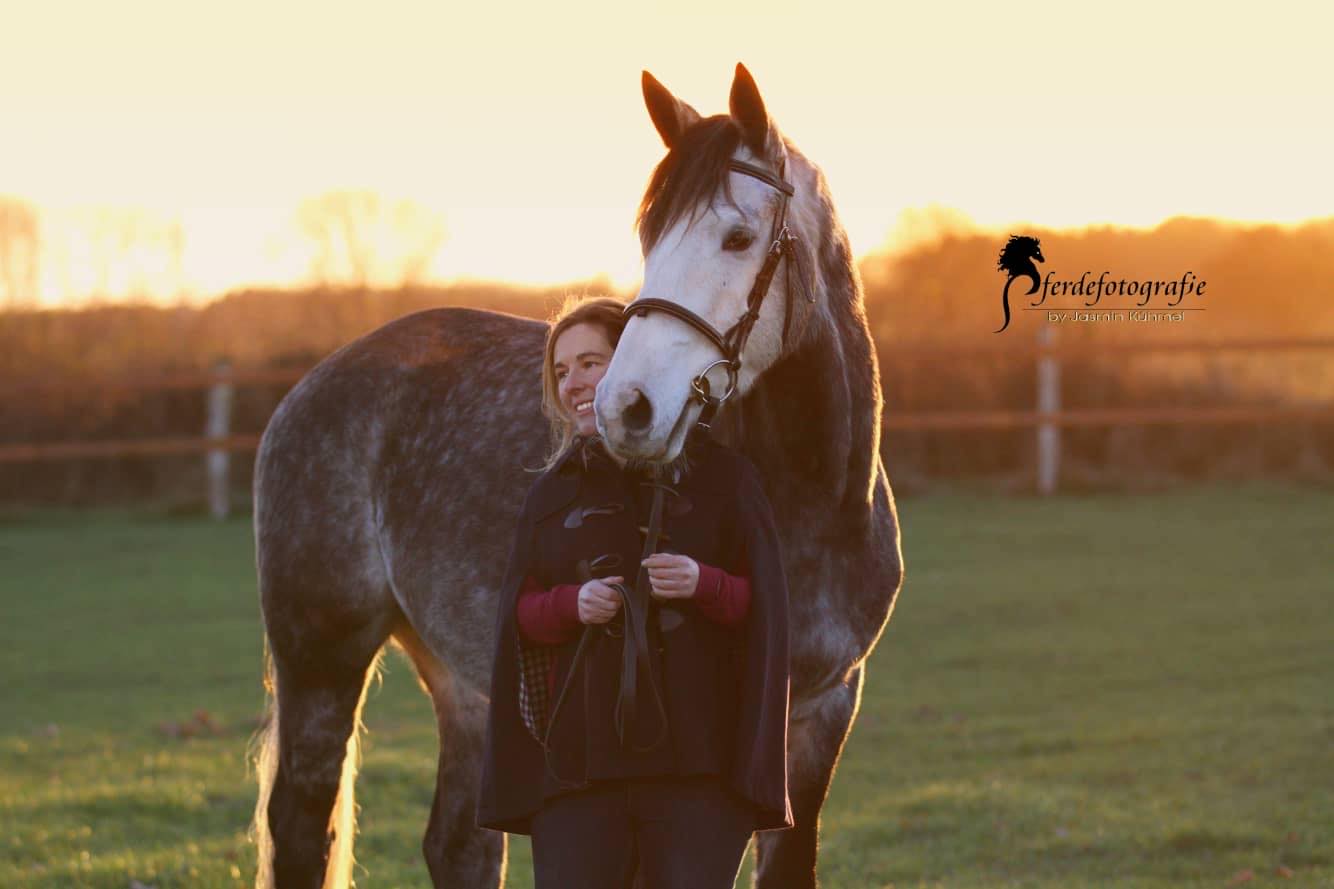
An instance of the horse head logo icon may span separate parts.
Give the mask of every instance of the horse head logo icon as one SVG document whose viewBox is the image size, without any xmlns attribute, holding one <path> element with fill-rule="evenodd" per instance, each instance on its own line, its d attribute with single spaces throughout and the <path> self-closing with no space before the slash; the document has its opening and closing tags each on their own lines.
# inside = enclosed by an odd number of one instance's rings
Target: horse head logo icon
<svg viewBox="0 0 1334 889">
<path fill-rule="evenodd" d="M 998 333 L 1006 329 L 1010 321 L 1010 310 L 1008 298 L 1010 286 L 1016 278 L 1027 277 L 1032 281 L 1027 296 L 1035 293 L 1040 285 L 1041 277 L 1034 261 L 1045 262 L 1041 249 L 1039 239 L 1027 236 L 1018 236 L 1012 235 L 999 255 L 997 270 L 1005 272 L 1008 276 L 1003 290 L 1002 299 L 1004 322 Z"/>
</svg>

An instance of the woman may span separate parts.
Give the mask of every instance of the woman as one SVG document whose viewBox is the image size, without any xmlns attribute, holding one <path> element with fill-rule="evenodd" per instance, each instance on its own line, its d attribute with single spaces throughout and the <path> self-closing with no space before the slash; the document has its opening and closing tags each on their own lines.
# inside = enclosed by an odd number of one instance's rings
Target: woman
<svg viewBox="0 0 1334 889">
<path fill-rule="evenodd" d="M 674 465 L 659 469 L 626 465 L 604 447 L 596 431 L 592 400 L 624 326 L 622 302 L 599 297 L 563 307 L 548 335 L 543 364 L 544 410 L 553 424 L 554 455 L 524 501 L 500 597 L 490 707 L 478 816 L 481 826 L 531 835 L 537 889 L 624 887 L 637 867 L 649 889 L 731 887 L 752 832 L 792 826 L 786 779 L 788 672 L 787 593 L 773 520 L 758 474 L 747 458 L 695 430 Z M 652 551 L 643 549 L 651 528 L 659 531 Z M 659 523 L 653 522 L 653 501 L 660 488 Z"/>
</svg>

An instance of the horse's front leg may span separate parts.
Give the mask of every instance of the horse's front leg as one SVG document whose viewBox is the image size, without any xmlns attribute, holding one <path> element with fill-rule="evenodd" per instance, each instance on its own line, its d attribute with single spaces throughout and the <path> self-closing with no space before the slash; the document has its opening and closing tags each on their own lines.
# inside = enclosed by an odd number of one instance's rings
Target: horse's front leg
<svg viewBox="0 0 1334 889">
<path fill-rule="evenodd" d="M 836 765 L 859 708 L 865 664 L 851 670 L 845 683 L 836 684 L 815 698 L 793 701 L 793 718 L 789 727 L 789 792 L 795 826 L 788 830 L 757 833 L 756 851 L 757 860 L 753 885 L 758 889 L 815 889 L 818 885 L 816 870 L 820 815 Z"/>
</svg>

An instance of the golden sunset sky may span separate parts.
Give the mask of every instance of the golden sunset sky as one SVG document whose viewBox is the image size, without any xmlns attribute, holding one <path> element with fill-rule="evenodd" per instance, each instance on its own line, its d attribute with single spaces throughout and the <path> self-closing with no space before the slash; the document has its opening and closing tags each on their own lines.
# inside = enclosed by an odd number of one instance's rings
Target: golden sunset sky
<svg viewBox="0 0 1334 889">
<path fill-rule="evenodd" d="M 296 284 L 309 274 L 312 247 L 293 222 L 300 201 L 332 189 L 365 189 L 421 204 L 439 215 L 447 231 L 431 275 L 548 283 L 605 274 L 624 286 L 637 280 L 641 256 L 631 228 L 634 206 L 662 148 L 642 106 L 639 71 L 646 68 L 704 114 L 723 112 L 735 62 L 750 67 L 779 126 L 825 171 L 857 254 L 884 248 L 903 213 L 933 206 L 956 209 L 983 226 L 1150 225 L 1179 214 L 1291 222 L 1334 213 L 1334 64 L 1329 7 L 1318 3 L 1030 2 L 973 4 L 626 3 L 284 2 L 5 2 L 0 35 L 0 194 L 24 198 L 40 208 L 47 253 L 41 284 L 43 305 L 82 297 L 91 285 L 86 230 L 105 208 L 139 208 L 148 219 L 182 224 L 185 247 L 177 272 L 115 270 L 106 287 L 183 291 L 200 299 L 245 284 Z"/>
</svg>

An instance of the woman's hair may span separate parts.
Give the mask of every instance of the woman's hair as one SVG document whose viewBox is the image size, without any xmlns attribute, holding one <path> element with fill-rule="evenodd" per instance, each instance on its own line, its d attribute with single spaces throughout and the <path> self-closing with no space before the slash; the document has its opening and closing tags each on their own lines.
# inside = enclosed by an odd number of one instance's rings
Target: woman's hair
<svg viewBox="0 0 1334 889">
<path fill-rule="evenodd" d="M 565 412 L 560 402 L 554 367 L 554 350 L 557 339 L 567 329 L 576 324 L 589 323 L 601 326 L 614 352 L 626 322 L 624 314 L 625 303 L 612 297 L 593 297 L 568 295 L 563 304 L 550 320 L 551 325 L 546 338 L 542 368 L 542 409 L 550 424 L 551 447 L 542 471 L 550 469 L 573 443 L 576 436 L 574 421 Z"/>
</svg>

